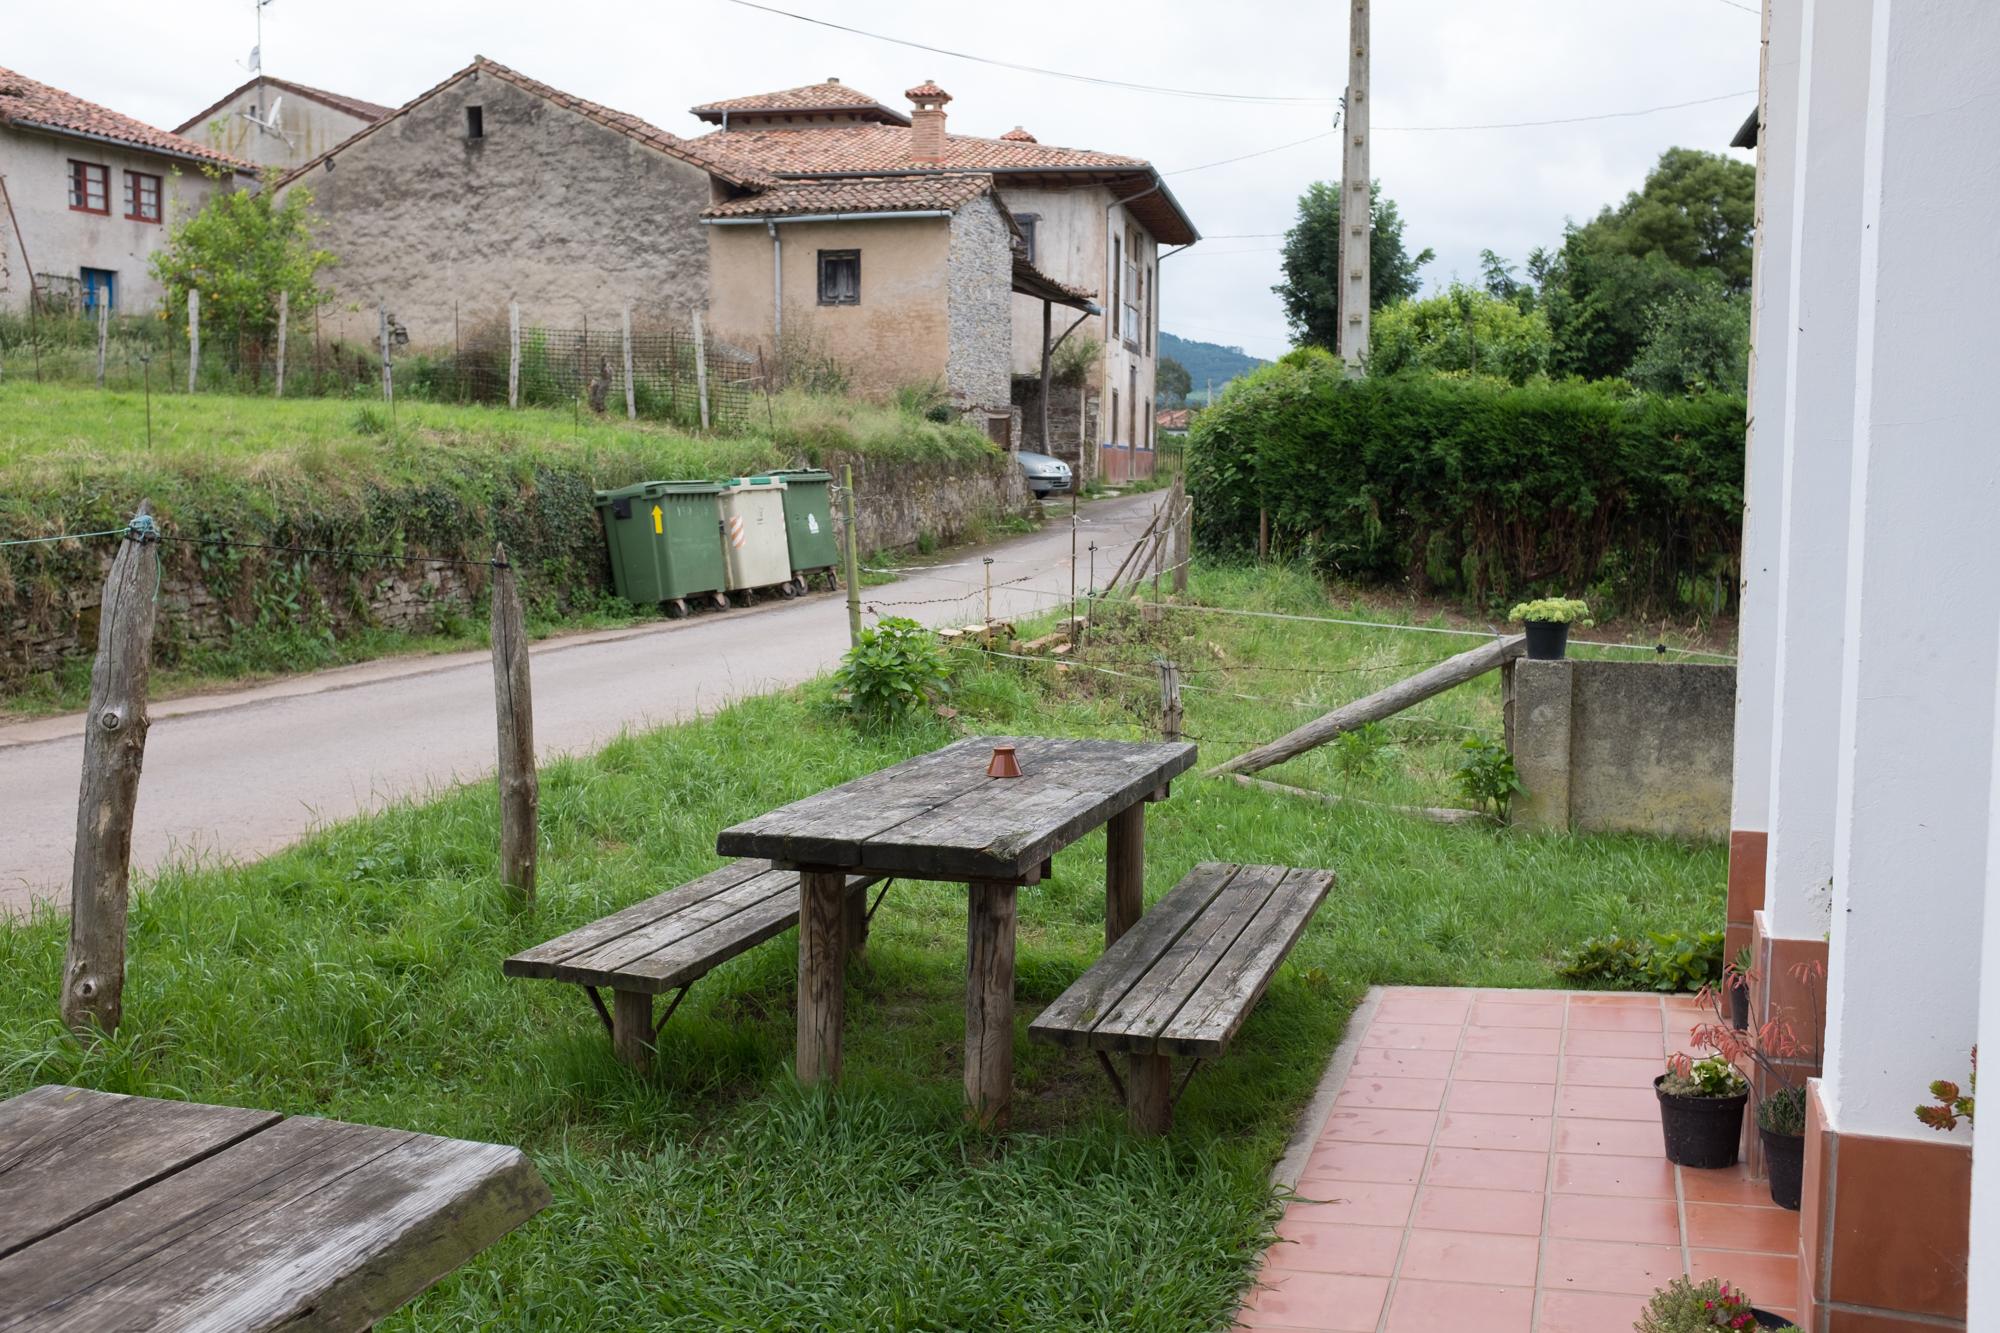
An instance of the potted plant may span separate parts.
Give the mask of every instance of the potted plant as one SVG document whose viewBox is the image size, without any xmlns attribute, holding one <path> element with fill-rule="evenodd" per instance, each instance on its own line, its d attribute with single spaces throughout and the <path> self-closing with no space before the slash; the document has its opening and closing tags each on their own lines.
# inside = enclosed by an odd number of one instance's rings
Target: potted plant
<svg viewBox="0 0 2000 1333">
<path fill-rule="evenodd" d="M 1739 949 L 1735 957 L 1724 969 L 1725 982 L 1729 999 L 1732 1025 L 1740 1031 L 1748 1028 L 1749 1005 L 1752 976 L 1752 955 L 1750 947 L 1746 945 Z"/>
<path fill-rule="evenodd" d="M 1653 1081 L 1661 1110 L 1666 1156 L 1671 1163 L 1694 1168 L 1716 1169 L 1734 1166 L 1737 1160 L 1743 1112 L 1749 1095 L 1749 1083 L 1729 1061 L 1713 1057 L 1697 1060 L 1682 1052 L 1668 1058 L 1668 1071 Z"/>
<path fill-rule="evenodd" d="M 1560 660 L 1564 658 L 1571 624 L 1588 628 L 1593 622 L 1588 618 L 1589 608 L 1582 600 L 1562 598 L 1544 598 L 1515 605 L 1510 612 L 1510 619 L 1524 624 L 1527 655 L 1532 660 Z"/>
<path fill-rule="evenodd" d="M 1825 976 L 1825 963 L 1815 960 L 1794 965 L 1790 972 L 1806 994 L 1810 1008 L 1810 1040 L 1801 1037 L 1788 1013 L 1777 1009 L 1758 1026 L 1738 1028 L 1733 1022 L 1722 1022 L 1721 1001 L 1712 988 L 1704 988 L 1700 1001 L 1716 1014 L 1717 1021 L 1700 1023 L 1690 1032 L 1693 1044 L 1736 1069 L 1750 1064 L 1763 1073 L 1764 1090 L 1757 1103 L 1756 1118 L 1764 1151 L 1770 1195 L 1776 1205 L 1797 1211 L 1801 1206 L 1805 1121 L 1805 1080 L 1820 1072 L 1820 988 Z M 1741 975 L 1749 982 L 1755 975 L 1747 970 Z"/>
<path fill-rule="evenodd" d="M 1732 1330 L 1736 1333 L 1753 1333 L 1757 1330 L 1790 1330 L 1797 1326 L 1752 1306 L 1747 1293 L 1725 1281 L 1713 1278 L 1699 1284 L 1680 1276 L 1654 1292 L 1634 1329 L 1639 1333 L 1703 1333 L 1716 1329 Z"/>
<path fill-rule="evenodd" d="M 1929 1086 L 1932 1103 L 1916 1106 L 1915 1113 L 1920 1122 L 1941 1133 L 1954 1131 L 1961 1120 L 1970 1128 L 1975 1122 L 1975 1107 L 1977 1051 L 1976 1045 L 1971 1052 L 1971 1076 L 1963 1091 L 1955 1081 L 1935 1080 Z"/>
</svg>

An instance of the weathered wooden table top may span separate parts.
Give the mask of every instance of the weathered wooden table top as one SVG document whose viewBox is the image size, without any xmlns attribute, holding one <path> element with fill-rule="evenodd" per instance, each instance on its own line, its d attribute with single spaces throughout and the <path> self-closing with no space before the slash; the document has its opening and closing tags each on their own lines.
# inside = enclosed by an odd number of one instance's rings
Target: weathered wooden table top
<svg viewBox="0 0 2000 1333">
<path fill-rule="evenodd" d="M 820 793 L 722 831 L 716 845 L 722 855 L 767 858 L 786 867 L 861 868 L 874 872 L 937 880 L 1021 880 L 1061 848 L 1158 791 L 1194 764 L 1198 750 L 1190 743 L 975 736 Z M 1013 744 L 1023 776 L 1013 779 L 988 778 L 987 764 L 997 744 Z"/>
<path fill-rule="evenodd" d="M 364 1330 L 546 1206 L 551 1196 L 532 1163 L 516 1148 L 253 1110 L 141 1098 L 47 1085 L 0 1103 L 0 1329 L 5 1331 L 308 1330 Z"/>
</svg>

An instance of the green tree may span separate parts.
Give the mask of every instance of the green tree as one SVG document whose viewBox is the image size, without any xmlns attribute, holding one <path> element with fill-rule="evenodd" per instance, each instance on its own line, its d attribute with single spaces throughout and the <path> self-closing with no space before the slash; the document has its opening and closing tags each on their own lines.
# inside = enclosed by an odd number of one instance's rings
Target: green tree
<svg viewBox="0 0 2000 1333">
<path fill-rule="evenodd" d="M 1718 282 L 1708 282 L 1694 292 L 1672 296 L 1653 307 L 1646 339 L 1637 354 L 1627 377 L 1638 387 L 1666 395 L 1715 389 L 1738 394 L 1746 390 L 1750 336 L 1749 294 L 1730 293 Z"/>
<path fill-rule="evenodd" d="M 1287 233 L 1283 247 L 1282 282 L 1271 289 L 1282 298 L 1295 341 L 1302 345 L 1338 348 L 1339 318 L 1339 191 L 1338 182 L 1314 182 L 1299 200 L 1297 221 Z M 1406 250 L 1404 222 L 1394 201 L 1382 196 L 1379 181 L 1371 186 L 1370 299 L 1373 310 L 1414 295 L 1420 288 L 1419 270 L 1435 258 L 1429 247 L 1413 256 Z"/>
<path fill-rule="evenodd" d="M 1184 405 L 1188 394 L 1192 391 L 1192 381 L 1190 373 L 1179 361 L 1171 357 L 1163 357 L 1158 363 L 1156 371 L 1156 393 L 1159 403 L 1164 406 L 1177 407 Z"/>
<path fill-rule="evenodd" d="M 1515 266 L 1489 248 L 1481 250 L 1480 259 L 1484 288 L 1490 295 L 1511 303 L 1524 310 L 1532 308 L 1536 294 L 1533 287 L 1516 276 Z"/>
<path fill-rule="evenodd" d="M 170 309 L 184 306 L 189 290 L 200 290 L 203 327 L 219 330 L 226 338 L 263 345 L 275 331 L 280 292 L 286 293 L 292 318 L 310 313 L 326 299 L 316 284 L 318 271 L 336 261 L 330 252 L 313 246 L 310 190 L 303 186 L 291 187 L 281 201 L 274 198 L 277 172 L 267 173 L 259 191 L 243 189 L 213 195 L 204 208 L 173 227 L 167 245 L 152 256 L 151 270 L 165 288 Z"/>
<path fill-rule="evenodd" d="M 1519 385 L 1547 371 L 1554 348 L 1547 322 L 1541 311 L 1525 312 L 1511 300 L 1456 282 L 1445 291 L 1423 299 L 1400 302 L 1377 312 L 1372 323 L 1370 372 L 1387 375 L 1406 370 L 1427 370 L 1491 375 Z"/>
<path fill-rule="evenodd" d="M 1641 190 L 1631 194 L 1616 208 L 1607 208 L 1581 230 L 1592 243 L 1614 252 L 1641 258 L 1656 253 L 1682 269 L 1712 271 L 1720 276 L 1730 292 L 1750 290 L 1755 210 L 1755 167 L 1720 154 L 1685 148 L 1669 148 L 1648 175 Z"/>
</svg>

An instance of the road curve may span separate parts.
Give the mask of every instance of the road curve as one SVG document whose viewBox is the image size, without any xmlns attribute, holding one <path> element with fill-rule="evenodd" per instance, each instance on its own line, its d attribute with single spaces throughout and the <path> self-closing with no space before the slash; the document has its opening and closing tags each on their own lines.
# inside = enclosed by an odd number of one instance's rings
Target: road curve
<svg viewBox="0 0 2000 1333">
<path fill-rule="evenodd" d="M 491 773 L 496 758 L 491 666 L 485 651 L 433 657 L 393 659 L 153 705 L 134 839 L 134 868 L 144 873 L 176 857 L 245 860 L 285 847 L 315 827 Z M 536 743 L 541 759 L 593 750 L 619 734 L 712 712 L 730 701 L 803 682 L 834 665 L 848 644 L 844 595 L 819 594 L 806 599 L 541 642 L 532 651 Z M 24 911 L 35 899 L 66 903 L 82 752 L 81 714 L 0 725 L 0 913 Z M 1071 590 L 1071 526 L 1059 513 L 1042 531 L 950 557 L 862 593 L 881 615 L 905 614 L 929 624 L 965 623 L 982 615 L 984 556 L 993 558 L 993 613 L 1011 617 L 1059 608 Z M 1088 587 L 1088 544 L 1098 542 L 1097 578 L 1103 582 L 1148 521 L 1158 498 L 1142 495 L 1086 503 L 1079 509 L 1075 587 Z"/>
</svg>

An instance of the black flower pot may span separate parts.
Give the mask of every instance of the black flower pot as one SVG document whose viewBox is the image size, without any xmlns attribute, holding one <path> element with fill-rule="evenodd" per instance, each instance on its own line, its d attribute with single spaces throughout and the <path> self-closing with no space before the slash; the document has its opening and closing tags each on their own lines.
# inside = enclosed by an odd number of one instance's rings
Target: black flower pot
<svg viewBox="0 0 2000 1333">
<path fill-rule="evenodd" d="M 1720 1169 L 1734 1166 L 1737 1161 L 1744 1109 L 1748 1098 L 1748 1090 L 1730 1097 L 1677 1096 L 1664 1091 L 1664 1074 L 1653 1080 L 1661 1114 L 1667 1160 L 1679 1166 L 1706 1169 Z"/>
<path fill-rule="evenodd" d="M 1749 1026 L 1749 990 L 1747 986 L 1741 987 L 1725 982 L 1729 996 L 1732 1026 L 1738 1031 L 1745 1031 Z"/>
<path fill-rule="evenodd" d="M 1570 626 L 1568 622 L 1540 621 L 1529 620 L 1524 625 L 1527 658 L 1534 660 L 1562 660 L 1565 656 Z"/>
<path fill-rule="evenodd" d="M 1760 1126 L 1759 1131 L 1764 1151 L 1771 1199 L 1777 1206 L 1795 1211 L 1801 1208 L 1803 1162 L 1805 1143 L 1804 1135 L 1780 1134 Z"/>
<path fill-rule="evenodd" d="M 1749 1309 L 1760 1331 L 1769 1330 L 1780 1333 L 1785 1330 L 1797 1330 L 1797 1325 L 1781 1317 L 1753 1306 Z"/>
</svg>

